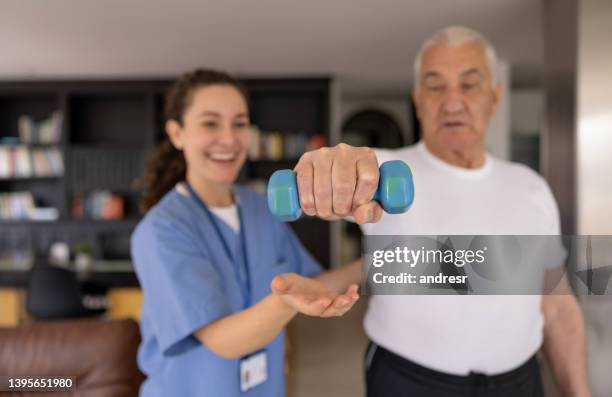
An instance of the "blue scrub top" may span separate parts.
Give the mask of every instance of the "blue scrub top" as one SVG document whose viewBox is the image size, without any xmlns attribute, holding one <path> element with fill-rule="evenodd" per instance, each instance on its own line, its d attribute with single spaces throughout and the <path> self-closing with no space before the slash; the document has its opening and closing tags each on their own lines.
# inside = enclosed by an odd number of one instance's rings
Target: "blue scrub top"
<svg viewBox="0 0 612 397">
<path fill-rule="evenodd" d="M 267 347 L 268 381 L 245 392 L 240 392 L 239 377 L 239 359 L 225 359 L 213 353 L 192 335 L 194 331 L 218 319 L 243 309 L 245 293 L 236 276 L 236 266 L 228 257 L 210 220 L 194 198 L 175 189 L 165 195 L 159 203 L 150 210 L 136 228 L 131 240 L 132 256 L 138 278 L 144 293 L 141 323 L 142 342 L 138 354 L 138 365 L 147 377 L 140 391 L 140 396 L 162 396 L 267 397 L 284 396 L 284 330 Z M 304 248 L 288 225 L 279 221 L 270 214 L 265 199 L 252 190 L 236 185 L 234 189 L 241 209 L 244 229 L 251 289 L 250 302 L 255 304 L 270 293 L 270 281 L 276 275 L 290 271 L 309 276 L 321 271 L 320 266 Z M 218 219 L 224 237 L 236 236 L 226 224 Z M 237 238 L 231 249 L 240 249 Z"/>
</svg>

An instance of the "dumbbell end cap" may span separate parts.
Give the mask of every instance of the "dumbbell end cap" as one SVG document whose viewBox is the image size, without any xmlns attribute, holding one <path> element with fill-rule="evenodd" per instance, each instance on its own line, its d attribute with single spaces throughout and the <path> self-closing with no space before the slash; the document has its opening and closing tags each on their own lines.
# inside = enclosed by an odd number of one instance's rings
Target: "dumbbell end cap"
<svg viewBox="0 0 612 397">
<path fill-rule="evenodd" d="M 279 170 L 274 172 L 269 181 L 267 191 L 267 198 L 268 206 L 273 215 L 286 222 L 294 221 L 300 218 L 303 213 L 299 204 L 299 198 L 295 174 L 292 170 Z"/>
<path fill-rule="evenodd" d="M 398 214 L 406 212 L 414 201 L 414 187 L 412 174 L 410 168 L 405 162 L 398 160 L 394 160 L 383 163 L 380 168 L 382 182 L 383 178 L 387 183 L 379 185 L 379 190 L 385 190 L 378 196 L 384 196 L 385 200 L 381 200 L 381 204 L 386 212 L 390 214 Z"/>
</svg>

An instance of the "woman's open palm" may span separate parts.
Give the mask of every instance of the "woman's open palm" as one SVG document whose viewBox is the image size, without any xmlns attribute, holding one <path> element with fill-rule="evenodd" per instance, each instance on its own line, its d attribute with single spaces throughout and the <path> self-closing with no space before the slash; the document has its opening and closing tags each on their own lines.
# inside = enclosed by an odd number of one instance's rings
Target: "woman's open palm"
<svg viewBox="0 0 612 397">
<path fill-rule="evenodd" d="M 359 297 L 357 292 L 358 288 L 357 284 L 350 285 L 344 293 L 339 293 L 329 290 L 321 281 L 311 278 L 301 276 L 295 273 L 284 273 L 273 278 L 271 284 L 271 288 L 274 293 L 282 297 L 286 303 L 297 311 L 310 316 L 327 317 L 341 316 L 350 310 Z"/>
</svg>

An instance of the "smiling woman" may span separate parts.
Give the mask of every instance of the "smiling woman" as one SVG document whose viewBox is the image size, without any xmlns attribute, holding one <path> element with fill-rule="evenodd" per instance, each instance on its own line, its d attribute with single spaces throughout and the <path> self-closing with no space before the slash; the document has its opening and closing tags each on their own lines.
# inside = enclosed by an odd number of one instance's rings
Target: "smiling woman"
<svg viewBox="0 0 612 397">
<path fill-rule="evenodd" d="M 264 197 L 234 182 L 245 160 L 249 141 L 250 121 L 246 94 L 240 83 L 225 73 L 209 70 L 197 70 L 179 77 L 168 93 L 165 110 L 167 139 L 153 156 L 142 180 L 146 190 L 141 207 L 147 212 L 132 236 L 132 256 L 137 275 L 144 292 L 141 329 L 143 339 L 139 352 L 139 366 L 147 376 L 140 396 L 174 395 L 189 396 L 282 396 L 284 392 L 284 326 L 298 313 L 324 317 L 341 315 L 351 308 L 357 298 L 357 284 L 333 291 L 328 277 L 313 279 L 305 278 L 320 272 L 320 266 L 303 247 L 291 229 L 270 214 Z"/>
</svg>

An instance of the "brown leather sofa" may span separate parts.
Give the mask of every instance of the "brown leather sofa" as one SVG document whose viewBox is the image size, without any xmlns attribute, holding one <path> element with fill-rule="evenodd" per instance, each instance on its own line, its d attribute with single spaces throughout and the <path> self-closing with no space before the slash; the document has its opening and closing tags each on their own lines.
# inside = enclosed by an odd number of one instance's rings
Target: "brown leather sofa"
<svg viewBox="0 0 612 397">
<path fill-rule="evenodd" d="M 106 320 L 98 318 L 72 320 L 41 321 L 13 328 L 0 328 L 0 375 L 25 377 L 30 376 L 76 376 L 76 389 L 69 392 L 0 392 L 0 396 L 29 397 L 65 397 L 69 396 L 110 397 L 137 396 L 143 376 L 137 368 L 136 359 L 137 349 L 140 342 L 140 335 L 137 323 L 132 320 Z"/>
</svg>

